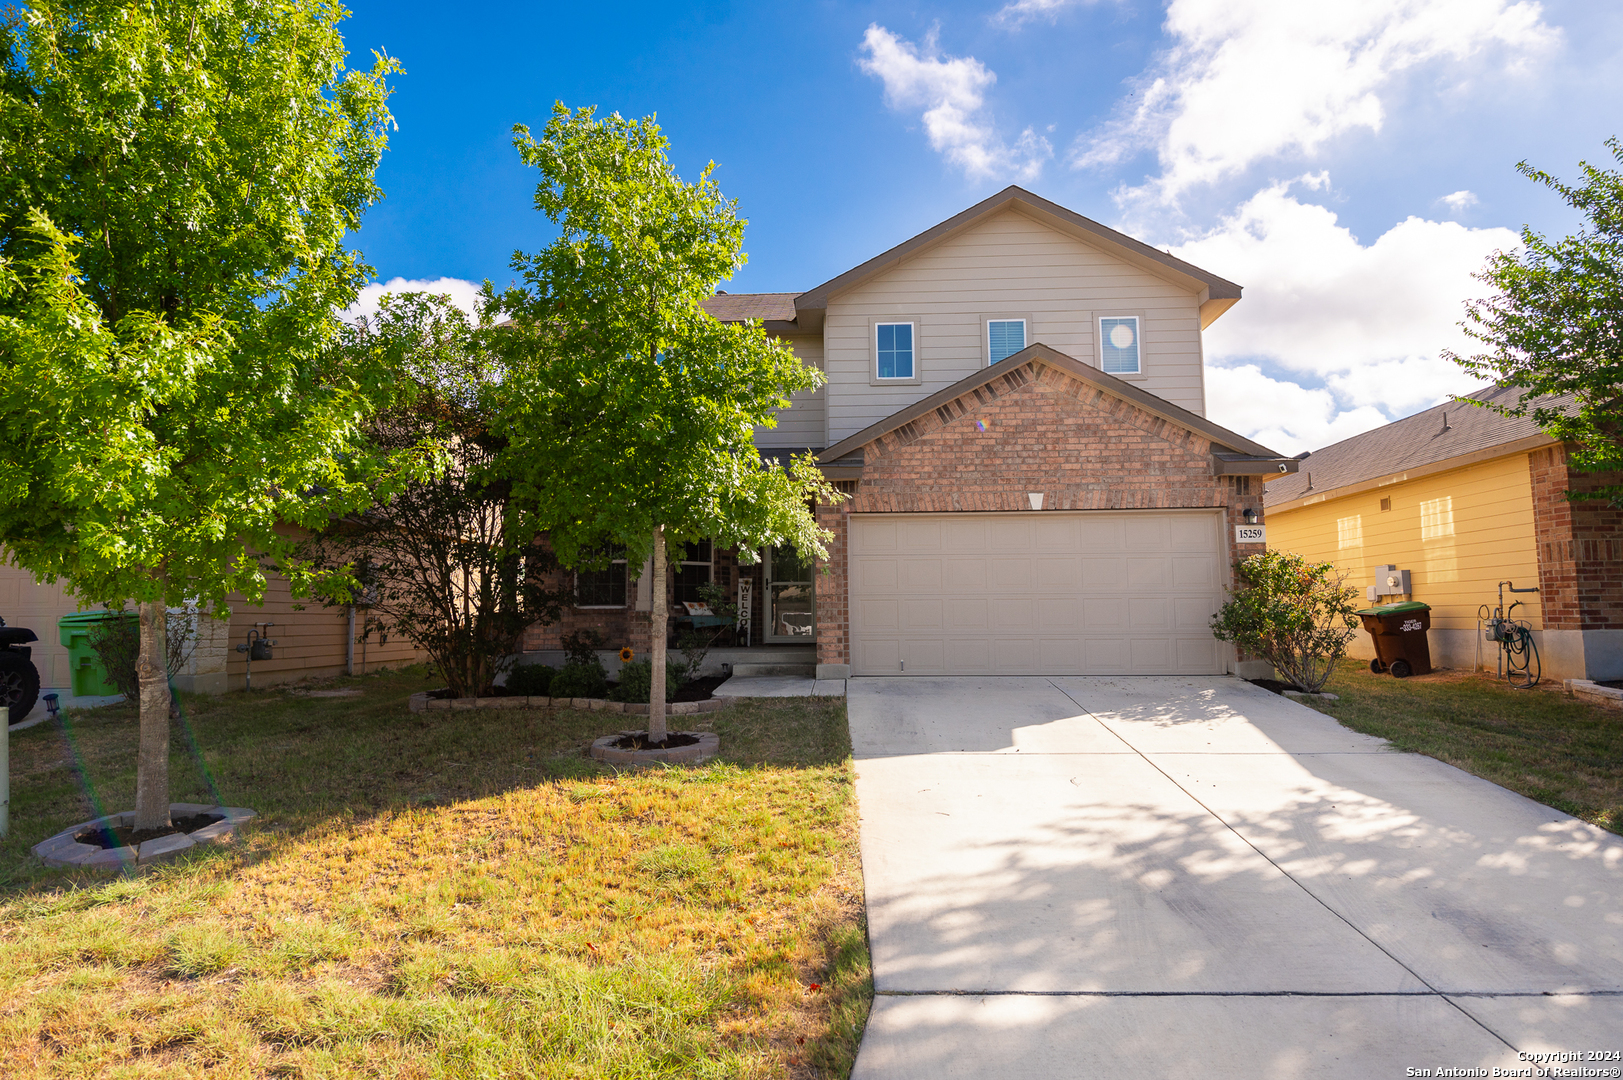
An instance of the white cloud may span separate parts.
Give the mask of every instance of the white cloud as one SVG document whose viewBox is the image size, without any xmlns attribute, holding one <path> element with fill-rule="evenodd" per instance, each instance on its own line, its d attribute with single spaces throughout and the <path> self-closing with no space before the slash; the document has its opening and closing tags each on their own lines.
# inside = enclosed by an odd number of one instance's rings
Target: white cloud
<svg viewBox="0 0 1623 1080">
<path fill-rule="evenodd" d="M 1017 28 L 1034 19 L 1044 19 L 1050 22 L 1054 22 L 1060 11 L 1079 2 L 1091 4 L 1098 0 L 1016 0 L 1004 7 L 991 18 L 994 24 L 1012 28 Z"/>
<path fill-rule="evenodd" d="M 1026 181 L 1034 179 L 1053 154 L 1051 144 L 1031 127 L 1025 129 L 1011 148 L 998 138 L 985 112 L 985 93 L 996 81 L 996 75 L 973 57 L 942 56 L 938 50 L 936 32 L 932 30 L 920 47 L 906 41 L 877 24 L 870 24 L 863 38 L 862 70 L 883 80 L 888 105 L 897 110 L 921 109 L 924 127 L 932 147 L 974 179 L 1008 174 Z"/>
<path fill-rule="evenodd" d="M 1207 415 L 1217 423 L 1244 434 L 1279 453 L 1290 454 L 1317 449 L 1387 423 L 1389 418 L 1371 405 L 1346 409 L 1331 390 L 1310 388 L 1268 377 L 1256 364 L 1244 364 L 1229 368 L 1208 370 L 1206 377 Z"/>
<path fill-rule="evenodd" d="M 1263 431 L 1279 432 L 1280 448 L 1316 449 L 1376 415 L 1396 419 L 1480 384 L 1439 354 L 1444 348 L 1468 355 L 1476 350 L 1460 328 L 1465 300 L 1482 295 L 1486 287 L 1472 278 L 1491 252 L 1518 248 L 1519 235 L 1505 228 L 1472 229 L 1459 224 L 1410 217 L 1365 246 L 1326 208 L 1300 201 L 1283 182 L 1259 192 L 1207 234 L 1170 250 L 1177 256 L 1244 285 L 1245 298 L 1204 333 L 1209 406 L 1213 419 L 1270 444 Z M 1259 362 L 1274 370 L 1300 374 L 1320 389 L 1267 390 Z M 1252 406 L 1232 386 L 1265 394 Z M 1309 187 L 1328 187 L 1327 175 L 1302 178 Z"/>
<path fill-rule="evenodd" d="M 461 279 L 446 277 L 432 279 L 407 279 L 396 277 L 386 282 L 369 284 L 361 289 L 355 303 L 341 313 L 341 318 L 352 321 L 361 316 L 370 316 L 377 313 L 380 298 L 386 294 L 412 292 L 449 295 L 453 303 L 471 316 L 477 316 L 481 284 Z"/>
<path fill-rule="evenodd" d="M 1445 204 L 1453 214 L 1458 214 L 1469 208 L 1478 204 L 1479 198 L 1471 191 L 1463 189 L 1441 197 L 1439 201 Z"/>
<path fill-rule="evenodd" d="M 1555 43 L 1560 33 L 1542 22 L 1542 7 L 1532 0 L 1360 0 L 1356 3 L 1305 3 L 1300 0 L 1171 0 L 1163 31 L 1176 42 L 1141 80 L 1137 101 L 1104 127 L 1078 141 L 1071 158 L 1077 167 L 1116 164 L 1143 150 L 1156 149 L 1162 172 L 1141 187 L 1117 193 L 1124 203 L 1172 204 L 1191 187 L 1240 174 L 1253 163 L 1281 155 L 1310 156 L 1329 139 L 1357 128 L 1379 131 L 1386 116 L 1381 95 L 1397 75 L 1423 64 L 1467 60 L 1500 46 L 1518 61 Z"/>
</svg>

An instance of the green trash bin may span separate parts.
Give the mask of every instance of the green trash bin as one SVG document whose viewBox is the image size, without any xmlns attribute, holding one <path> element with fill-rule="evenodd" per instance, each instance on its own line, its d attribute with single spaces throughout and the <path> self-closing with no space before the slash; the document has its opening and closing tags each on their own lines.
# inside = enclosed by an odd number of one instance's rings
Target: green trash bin
<svg viewBox="0 0 1623 1080">
<path fill-rule="evenodd" d="M 73 696 L 102 696 L 119 694 L 119 690 L 108 678 L 101 660 L 89 642 L 90 628 L 101 622 L 110 619 L 138 620 L 138 614 L 100 610 L 69 614 L 58 619 L 59 640 L 69 653 L 70 691 Z"/>
</svg>

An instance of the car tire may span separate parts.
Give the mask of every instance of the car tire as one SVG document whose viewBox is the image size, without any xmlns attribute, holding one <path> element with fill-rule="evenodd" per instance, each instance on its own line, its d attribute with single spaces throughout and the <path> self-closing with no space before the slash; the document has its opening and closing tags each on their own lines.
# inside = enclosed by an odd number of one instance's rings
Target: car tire
<svg viewBox="0 0 1623 1080">
<path fill-rule="evenodd" d="M 1394 660 L 1390 666 L 1391 674 L 1396 678 L 1400 679 L 1409 677 L 1412 673 L 1412 669 L 1408 662 L 1404 660 Z"/>
<path fill-rule="evenodd" d="M 1372 659 L 1369 665 L 1370 671 L 1375 674 L 1379 674 L 1384 673 L 1387 669 L 1386 665 L 1382 663 L 1379 659 Z"/>
<path fill-rule="evenodd" d="M 10 723 L 15 724 L 25 719 L 37 703 L 40 685 L 38 672 L 30 660 L 13 651 L 0 649 L 0 705 L 10 709 Z"/>
</svg>

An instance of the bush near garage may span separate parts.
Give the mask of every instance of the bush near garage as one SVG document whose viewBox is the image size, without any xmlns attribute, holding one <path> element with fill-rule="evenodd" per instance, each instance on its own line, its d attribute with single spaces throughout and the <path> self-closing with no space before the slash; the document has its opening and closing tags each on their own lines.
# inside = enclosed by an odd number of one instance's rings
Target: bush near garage
<svg viewBox="0 0 1623 1080">
<path fill-rule="evenodd" d="M 1214 636 L 1272 664 L 1278 674 L 1303 691 L 1320 693 L 1357 630 L 1356 589 L 1345 585 L 1341 574 L 1331 562 L 1312 564 L 1298 554 L 1270 551 L 1248 557 L 1235 565 L 1242 588 L 1232 594 L 1210 623 Z"/>
</svg>

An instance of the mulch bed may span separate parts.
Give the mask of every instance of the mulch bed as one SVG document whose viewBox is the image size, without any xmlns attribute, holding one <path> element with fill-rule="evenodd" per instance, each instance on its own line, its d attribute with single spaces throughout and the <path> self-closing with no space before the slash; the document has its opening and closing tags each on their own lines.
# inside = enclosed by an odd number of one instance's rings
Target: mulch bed
<svg viewBox="0 0 1623 1080">
<path fill-rule="evenodd" d="M 668 733 L 664 739 L 657 741 L 650 740 L 644 731 L 625 735 L 615 740 L 610 744 L 613 748 L 621 750 L 662 750 L 695 745 L 700 741 L 700 735 L 682 732 Z"/>
<path fill-rule="evenodd" d="M 1258 686 L 1278 695 L 1282 695 L 1285 690 L 1295 690 L 1299 689 L 1293 684 L 1272 679 L 1252 679 L 1247 681 L 1254 685 Z"/>
<path fill-rule="evenodd" d="M 136 830 L 130 827 L 103 828 L 88 830 L 79 834 L 74 838 L 81 843 L 106 849 L 138 845 L 147 841 L 169 835 L 190 833 L 225 819 L 222 815 L 204 813 L 172 819 L 171 828 L 155 830 Z"/>
<path fill-rule="evenodd" d="M 726 676 L 699 677 L 683 684 L 677 691 L 673 701 L 686 702 L 708 700 L 714 696 L 714 690 L 728 680 Z"/>
</svg>

